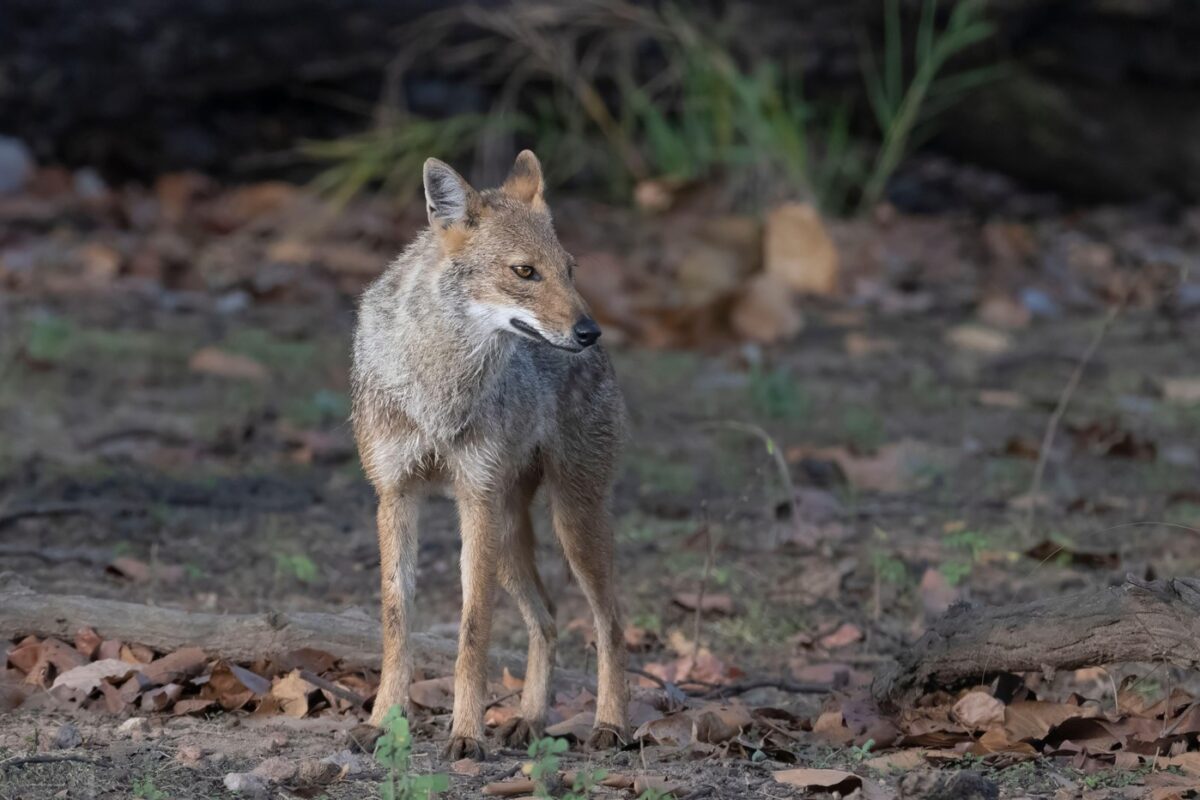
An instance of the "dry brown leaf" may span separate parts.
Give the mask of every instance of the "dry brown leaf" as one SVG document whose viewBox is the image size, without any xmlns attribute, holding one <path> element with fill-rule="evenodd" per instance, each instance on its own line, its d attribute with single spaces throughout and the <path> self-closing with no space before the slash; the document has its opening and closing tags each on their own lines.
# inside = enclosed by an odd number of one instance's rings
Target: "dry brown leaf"
<svg viewBox="0 0 1200 800">
<path fill-rule="evenodd" d="M 948 451 L 910 439 L 904 439 L 881 447 L 873 454 L 866 455 L 853 452 L 844 447 L 812 448 L 789 448 L 787 456 L 793 462 L 808 458 L 835 462 L 851 485 L 861 490 L 891 493 L 906 492 L 917 486 L 931 466 L 947 465 L 950 459 Z"/>
<path fill-rule="evenodd" d="M 147 691 L 141 696 L 140 705 L 142 710 L 148 712 L 157 712 L 166 709 L 182 696 L 183 689 L 181 685 L 174 683 L 170 683 Z"/>
<path fill-rule="evenodd" d="M 105 567 L 107 573 L 139 583 L 143 583 L 155 580 L 166 583 L 173 583 L 179 581 L 184 575 L 183 567 L 179 565 L 156 564 L 151 565 L 133 557 L 117 557 Z"/>
<path fill-rule="evenodd" d="M 95 630 L 89 627 L 82 627 L 75 633 L 74 644 L 76 649 L 87 658 L 92 659 L 96 659 L 102 640 Z"/>
<path fill-rule="evenodd" d="M 818 295 L 829 295 L 837 292 L 840 269 L 840 262 L 837 249 L 824 224 L 818 211 L 811 205 L 804 203 L 788 203 L 777 208 L 768 214 L 764 230 L 764 271 L 780 280 L 785 287 L 797 292 Z"/>
<path fill-rule="evenodd" d="M 860 332 L 853 331 L 846 334 L 843 341 L 843 345 L 846 352 L 851 358 L 863 358 L 876 355 L 886 355 L 896 353 L 899 349 L 899 342 L 889 339 L 874 338 Z"/>
<path fill-rule="evenodd" d="M 685 609 L 691 611 L 699 610 L 703 613 L 711 613 L 725 615 L 732 615 L 734 607 L 733 600 L 730 595 L 722 593 L 706 593 L 702 596 L 697 592 L 678 592 L 672 598 L 672 602 Z"/>
<path fill-rule="evenodd" d="M 503 667 L 502 682 L 504 688 L 511 692 L 520 690 L 524 687 L 525 679 L 513 676 L 507 666 Z"/>
<path fill-rule="evenodd" d="M 26 674 L 30 672 L 38 661 L 40 656 L 40 639 L 35 636 L 27 636 L 7 652 L 7 660 L 13 667 Z"/>
<path fill-rule="evenodd" d="M 288 716 L 295 718 L 302 718 L 309 712 L 309 702 L 308 695 L 317 689 L 301 677 L 300 670 L 297 669 L 280 678 L 275 679 L 272 683 L 271 696 L 277 701 L 282 712 Z"/>
<path fill-rule="evenodd" d="M 862 640 L 863 632 L 858 626 L 848 622 L 844 622 L 833 631 L 820 637 L 818 644 L 827 650 L 831 650 L 843 648 Z"/>
<path fill-rule="evenodd" d="M 797 307 L 788 286 L 771 274 L 757 274 L 743 285 L 742 293 L 734 303 L 730 316 L 730 325 L 739 338 L 767 344 L 785 341 L 797 335 L 804 328 L 804 319 Z"/>
<path fill-rule="evenodd" d="M 188 364 L 190 370 L 197 373 L 226 378 L 264 382 L 269 379 L 269 372 L 265 366 L 249 357 L 225 351 L 215 347 L 205 347 L 195 352 L 190 358 Z"/>
<path fill-rule="evenodd" d="M 216 704 L 214 700 L 197 698 L 188 698 L 175 701 L 173 708 L 173 714 L 180 715 L 198 714 L 210 709 Z"/>
<path fill-rule="evenodd" d="M 980 305 L 977 312 L 980 320 L 987 325 L 997 328 L 1013 330 L 1022 329 L 1028 327 L 1032 320 L 1032 314 L 1027 307 L 1006 295 L 995 295 L 984 300 Z"/>
<path fill-rule="evenodd" d="M 427 709 L 437 712 L 449 711 L 453 708 L 454 686 L 454 680 L 453 676 L 442 677 L 413 682 L 410 687 L 409 695 L 412 702 Z"/>
<path fill-rule="evenodd" d="M 1001 701 L 984 691 L 970 691 L 956 702 L 953 708 L 953 715 L 967 730 L 982 731 L 1003 724 L 1005 720 L 1005 706 Z"/>
<path fill-rule="evenodd" d="M 87 663 L 87 659 L 76 650 L 57 639 L 47 638 L 38 645 L 38 658 L 26 675 L 25 681 L 30 684 L 48 687 L 52 675 L 64 673 Z"/>
<path fill-rule="evenodd" d="M 491 728 L 500 727 L 519 715 L 520 711 L 516 706 L 501 705 L 499 706 L 492 706 L 486 709 L 484 715 L 484 725 Z"/>
<path fill-rule="evenodd" d="M 545 731 L 547 736 L 572 738 L 576 741 L 586 741 L 591 733 L 595 723 L 595 714 L 591 711 L 581 711 L 565 719 L 561 722 L 548 726 Z"/>
<path fill-rule="evenodd" d="M 776 781 L 791 786 L 812 791 L 837 792 L 844 796 L 862 786 L 862 780 L 859 776 L 841 770 L 823 769 L 799 768 L 776 772 L 772 775 Z"/>
<path fill-rule="evenodd" d="M 946 339 L 948 343 L 959 349 L 983 355 L 994 356 L 1005 353 L 1013 347 L 1013 341 L 1010 335 L 1001 331 L 975 324 L 964 324 L 949 329 L 946 334 Z"/>
<path fill-rule="evenodd" d="M 1005 707 L 1004 729 L 1009 739 L 1015 742 L 1044 739 L 1052 729 L 1070 719 L 1097 717 L 1101 715 L 1099 710 L 1095 707 L 1038 701 L 1017 701 Z"/>
<path fill-rule="evenodd" d="M 711 705 L 693 712 L 693 737 L 696 741 L 717 744 L 734 739 L 753 724 L 753 719 L 748 709 L 739 702 L 726 705 Z"/>
<path fill-rule="evenodd" d="M 923 608 L 928 617 L 935 617 L 944 614 L 952 605 L 960 600 L 962 595 L 961 589 L 950 585 L 942 571 L 933 567 L 928 567 L 923 575 L 919 587 L 919 592 Z"/>
<path fill-rule="evenodd" d="M 634 741 L 642 741 L 648 744 L 654 744 L 679 747 L 687 746 L 693 739 L 693 731 L 694 727 L 692 717 L 686 712 L 675 712 L 645 723 L 636 730 L 633 735 Z"/>
<path fill-rule="evenodd" d="M 194 647 L 184 647 L 146 664 L 142 669 L 142 673 L 147 680 L 154 684 L 163 684 L 187 680 L 201 673 L 207 664 L 207 657 L 202 649 Z"/>
<path fill-rule="evenodd" d="M 225 710 L 234 710 L 242 708 L 255 696 L 256 692 L 247 686 L 243 682 L 233 670 L 228 662 L 220 661 L 213 668 L 208 680 L 201 689 L 201 698 L 214 700 Z M 264 684 L 266 679 L 259 678 Z"/>
<path fill-rule="evenodd" d="M 997 408 L 1014 409 L 1020 409 L 1028 406 L 1029 402 L 1027 397 L 1016 391 L 995 389 L 983 389 L 978 392 L 977 398 L 980 405 Z"/>
<path fill-rule="evenodd" d="M 101 683 L 122 683 L 137 670 L 137 667 L 120 660 L 108 659 L 93 662 L 76 667 L 60 674 L 55 680 L 51 688 L 63 687 L 88 694 L 98 689 Z"/>
<path fill-rule="evenodd" d="M 849 743 L 853 740 L 854 736 L 847 726 L 841 709 L 829 709 L 820 714 L 813 724 L 812 731 L 815 735 L 835 743 L 844 745 Z"/>
</svg>

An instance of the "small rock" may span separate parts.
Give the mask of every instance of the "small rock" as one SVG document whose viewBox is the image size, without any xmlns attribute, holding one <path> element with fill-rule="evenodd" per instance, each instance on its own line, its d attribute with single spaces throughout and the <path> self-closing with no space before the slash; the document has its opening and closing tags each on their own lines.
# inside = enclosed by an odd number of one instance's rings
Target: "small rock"
<svg viewBox="0 0 1200 800">
<path fill-rule="evenodd" d="M 123 722 L 118 728 L 118 732 L 127 736 L 132 736 L 135 734 L 144 734 L 149 732 L 150 728 L 149 722 L 146 718 L 133 717 Z"/>
<path fill-rule="evenodd" d="M 58 728 L 51 746 L 55 749 L 72 749 L 78 747 L 82 744 L 82 735 L 76 726 L 70 723 L 65 723 Z"/>
<path fill-rule="evenodd" d="M 365 756 L 356 753 L 349 749 L 344 749 L 331 756 L 322 759 L 323 762 L 336 766 L 340 772 L 344 770 L 346 778 L 358 775 L 366 771 L 364 764 Z"/>
<path fill-rule="evenodd" d="M 300 764 L 295 777 L 295 784 L 304 787 L 322 786 L 335 780 L 342 773 L 342 768 L 338 765 L 326 760 L 307 759 Z"/>
<path fill-rule="evenodd" d="M 32 176 L 35 170 L 35 164 L 32 154 L 27 146 L 21 141 L 12 137 L 0 136 L 0 194 L 13 193 L 25 186 Z"/>
<path fill-rule="evenodd" d="M 767 216 L 764 237 L 764 270 L 795 291 L 817 295 L 830 295 L 837 291 L 840 265 L 837 249 L 816 209 L 809 204 L 791 203 L 778 207 Z"/>
<path fill-rule="evenodd" d="M 268 790 L 268 783 L 267 779 L 252 772 L 246 773 L 227 773 L 223 780 L 224 785 L 229 791 L 254 797 L 266 797 Z"/>
<path fill-rule="evenodd" d="M 249 307 L 252 299 L 250 294 L 243 290 L 233 290 L 219 296 L 214 303 L 214 309 L 218 314 L 225 315 L 230 315 L 238 313 Z"/>
<path fill-rule="evenodd" d="M 276 731 L 271 734 L 269 742 L 270 748 L 273 750 L 278 750 L 287 746 L 290 740 L 287 734 L 281 731 Z"/>
<path fill-rule="evenodd" d="M 1033 314 L 1028 307 L 1004 295 L 996 295 L 986 299 L 981 303 L 977 312 L 981 321 L 991 326 L 1003 329 L 1021 329 L 1029 326 Z"/>
<path fill-rule="evenodd" d="M 175 760 L 181 765 L 189 767 L 194 767 L 199 766 L 204 756 L 204 751 L 199 745 L 186 745 L 180 747 L 177 752 Z"/>
<path fill-rule="evenodd" d="M 912 772 L 905 776 L 899 783 L 899 796 L 904 800 L 998 800 L 999 796 L 998 786 L 992 781 L 975 772 L 964 771 L 948 774 L 934 772 Z"/>
<path fill-rule="evenodd" d="M 1051 319 L 1060 317 L 1062 313 L 1061 307 L 1045 292 L 1039 289 L 1031 287 L 1026 287 L 1019 292 L 1019 301 L 1034 317 Z"/>
<path fill-rule="evenodd" d="M 89 167 L 85 167 L 75 171 L 73 178 L 73 188 L 76 195 L 85 200 L 100 200 L 107 196 L 109 190 L 107 184 L 95 169 Z"/>
<path fill-rule="evenodd" d="M 289 759 L 282 757 L 272 757 L 265 760 L 252 770 L 253 774 L 260 776 L 273 783 L 284 783 L 292 779 L 297 774 L 297 764 Z"/>
</svg>

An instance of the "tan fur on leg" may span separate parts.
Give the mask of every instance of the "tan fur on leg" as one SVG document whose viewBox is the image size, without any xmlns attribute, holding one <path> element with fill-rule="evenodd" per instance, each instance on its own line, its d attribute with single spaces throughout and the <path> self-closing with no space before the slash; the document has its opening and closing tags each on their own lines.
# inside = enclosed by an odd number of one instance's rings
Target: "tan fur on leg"
<svg viewBox="0 0 1200 800">
<path fill-rule="evenodd" d="M 378 533 L 381 561 L 381 576 L 383 659 L 380 687 L 375 700 L 371 717 L 371 724 L 379 725 L 387 711 L 396 704 L 407 709 L 409 688 L 412 676 L 412 657 L 407 644 L 417 564 L 417 533 L 418 499 L 397 489 L 387 489 L 381 493 L 377 516 Z"/>
</svg>

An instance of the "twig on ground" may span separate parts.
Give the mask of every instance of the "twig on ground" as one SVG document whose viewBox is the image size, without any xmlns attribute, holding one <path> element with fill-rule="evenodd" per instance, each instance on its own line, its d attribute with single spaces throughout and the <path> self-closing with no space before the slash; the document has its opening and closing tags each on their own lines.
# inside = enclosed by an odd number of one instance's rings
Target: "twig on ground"
<svg viewBox="0 0 1200 800">
<path fill-rule="evenodd" d="M 300 676 L 303 680 L 340 698 L 349 702 L 359 708 L 364 708 L 366 700 L 354 692 L 319 676 L 309 670 L 301 669 Z"/>
<path fill-rule="evenodd" d="M 1027 538 L 1032 535 L 1035 523 L 1039 495 L 1049 456 L 1058 428 L 1090 362 L 1099 348 L 1111 325 L 1124 308 L 1125 301 L 1123 300 L 1111 308 L 1081 357 L 1059 397 L 1057 404 L 1046 426 L 1039 450 L 1038 458 L 1028 495 L 1029 503 L 1024 526 L 1024 533 Z"/>
<path fill-rule="evenodd" d="M 104 761 L 83 756 L 66 754 L 62 755 L 54 755 L 40 754 L 31 756 L 16 757 L 0 762 L 0 773 L 10 768 L 32 764 L 39 764 L 65 762 L 78 762 L 98 765 Z"/>
<path fill-rule="evenodd" d="M 710 526 L 705 521 L 703 528 L 706 555 L 694 613 L 693 626 L 693 646 L 691 662 L 693 669 L 696 665 L 700 649 L 700 635 L 704 601 L 712 566 L 713 554 L 714 549 Z"/>
<path fill-rule="evenodd" d="M 716 687 L 705 694 L 701 695 L 702 699 L 718 699 L 744 693 L 761 688 L 774 688 L 782 691 L 801 694 L 817 694 L 831 692 L 833 687 L 829 684 L 796 682 L 785 679 L 778 680 L 762 680 L 731 684 Z"/>
<path fill-rule="evenodd" d="M 0 512 L 0 528 L 25 518 L 87 515 L 127 510 L 129 506 L 91 503 L 84 504 L 76 503 L 50 503 L 42 505 L 30 506 Z"/>
</svg>

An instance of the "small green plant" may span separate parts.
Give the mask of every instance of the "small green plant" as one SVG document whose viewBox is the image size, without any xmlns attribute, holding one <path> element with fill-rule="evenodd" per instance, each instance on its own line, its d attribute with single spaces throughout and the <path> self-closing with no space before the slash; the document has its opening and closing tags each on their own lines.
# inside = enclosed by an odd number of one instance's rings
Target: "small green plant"
<svg viewBox="0 0 1200 800">
<path fill-rule="evenodd" d="M 861 745 L 851 746 L 849 750 L 850 758 L 856 763 L 861 764 L 872 756 L 872 749 L 875 744 L 874 739 L 868 739 Z"/>
<path fill-rule="evenodd" d="M 40 316 L 33 319 L 27 324 L 25 350 L 28 357 L 36 361 L 53 364 L 63 362 L 72 351 L 75 343 L 75 329 L 68 320 L 55 316 Z"/>
<path fill-rule="evenodd" d="M 133 780 L 132 790 L 133 796 L 142 800 L 165 800 L 169 797 L 168 793 L 157 788 L 152 777 L 148 776 Z"/>
<path fill-rule="evenodd" d="M 531 762 L 529 775 L 535 786 L 535 796 L 539 798 L 552 798 L 548 786 L 553 784 L 561 761 L 560 756 L 570 748 L 567 740 L 548 737 L 544 737 L 533 742 L 529 745 L 528 752 Z"/>
<path fill-rule="evenodd" d="M 870 452 L 875 450 L 882 444 L 885 432 L 883 419 L 875 410 L 861 405 L 851 405 L 844 410 L 842 418 L 842 436 L 852 447 L 861 452 Z"/>
<path fill-rule="evenodd" d="M 293 578 L 303 583 L 313 583 L 319 578 L 319 569 L 316 563 L 309 557 L 303 554 L 292 554 L 276 553 L 275 558 L 277 575 Z"/>
<path fill-rule="evenodd" d="M 983 18 L 984 3 L 979 0 L 965 0 L 954 4 L 944 29 L 936 30 L 938 0 L 926 0 L 922 8 L 912 56 L 914 71 L 909 81 L 905 82 L 901 0 L 885 0 L 883 65 L 877 64 L 871 47 L 863 47 L 863 75 L 868 97 L 882 140 L 872 168 L 861 192 L 860 210 L 871 209 L 882 199 L 887 182 L 917 141 L 928 135 L 928 124 L 933 116 L 957 102 L 966 92 L 996 78 L 998 71 L 995 67 L 976 68 L 947 76 L 942 74 L 946 63 L 970 47 L 990 37 L 996 27 Z"/>
<path fill-rule="evenodd" d="M 426 800 L 449 789 L 449 777 L 444 774 L 415 775 L 410 772 L 412 743 L 409 722 L 399 706 L 392 706 L 383 719 L 383 734 L 376 743 L 374 754 L 376 761 L 388 771 L 388 775 L 380 785 L 380 794 L 383 800 Z"/>
<path fill-rule="evenodd" d="M 974 568 L 990 545 L 990 539 L 980 532 L 968 529 L 949 534 L 944 541 L 947 547 L 954 551 L 957 555 L 948 559 L 939 566 L 939 571 L 950 586 L 958 586 L 972 573 Z"/>
<path fill-rule="evenodd" d="M 768 371 L 756 364 L 751 371 L 748 388 L 751 405 L 759 415 L 775 420 L 804 418 L 811 409 L 811 399 L 803 393 L 796 379 L 786 370 L 779 368 Z"/>
</svg>

